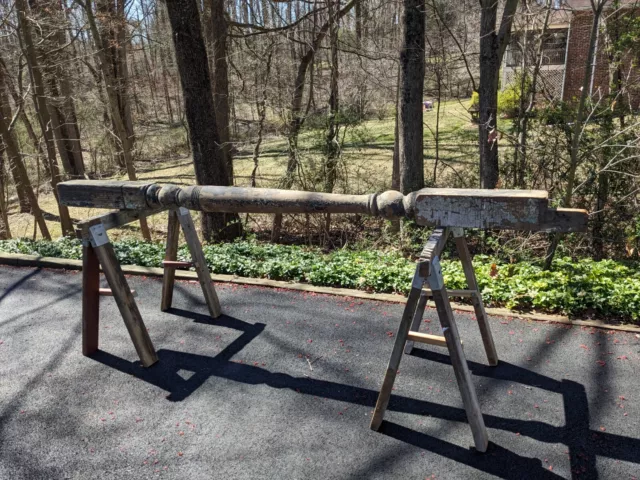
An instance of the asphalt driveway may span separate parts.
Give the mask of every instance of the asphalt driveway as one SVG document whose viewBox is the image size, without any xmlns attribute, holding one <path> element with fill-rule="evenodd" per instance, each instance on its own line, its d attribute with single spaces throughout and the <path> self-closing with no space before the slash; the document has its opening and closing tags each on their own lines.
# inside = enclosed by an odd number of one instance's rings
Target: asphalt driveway
<svg viewBox="0 0 640 480">
<path fill-rule="evenodd" d="M 216 285 L 225 315 L 216 321 L 209 317 L 197 283 L 177 282 L 173 310 L 163 314 L 159 309 L 161 285 L 159 279 L 130 278 L 142 314 L 161 361 L 147 370 L 141 367 L 112 297 L 101 299 L 101 351 L 90 359 L 81 355 L 80 320 L 80 273 L 0 266 L 0 479 L 129 479 L 164 478 L 187 479 L 328 479 L 367 478 L 440 479 L 473 478 L 592 478 L 625 479 L 640 478 L 640 338 L 635 334 L 491 317 L 491 324 L 502 363 L 488 368 L 476 323 L 471 315 L 457 312 L 457 320 L 492 444 L 486 454 L 476 453 L 446 350 L 418 345 L 413 355 L 405 356 L 381 432 L 369 431 L 369 423 L 403 305 L 292 291 L 225 284 Z M 434 310 L 426 311 L 423 332 L 440 332 Z"/>
</svg>

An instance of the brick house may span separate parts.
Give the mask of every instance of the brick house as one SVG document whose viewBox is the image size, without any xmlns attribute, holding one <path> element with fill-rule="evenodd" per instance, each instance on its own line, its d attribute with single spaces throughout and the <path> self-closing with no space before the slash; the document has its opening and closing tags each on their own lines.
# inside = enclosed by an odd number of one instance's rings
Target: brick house
<svg viewBox="0 0 640 480">
<path fill-rule="evenodd" d="M 538 90 L 545 99 L 571 101 L 579 97 L 583 83 L 593 17 L 590 0 L 556 0 L 546 33 L 542 40 L 543 63 L 538 78 Z M 512 40 L 505 54 L 502 71 L 502 89 L 512 83 L 523 64 L 523 51 L 528 51 L 533 59 L 532 50 L 539 36 L 535 27 L 519 27 L 517 20 L 512 34 Z M 589 90 L 592 95 L 607 94 L 609 87 L 609 60 L 604 44 L 605 40 L 600 32 L 596 41 L 596 57 L 592 75 L 589 81 Z M 638 67 L 639 52 L 635 52 L 634 58 L 624 58 L 622 71 L 631 81 L 625 82 L 630 85 L 626 100 L 634 110 L 640 108 L 640 71 Z M 640 15 L 640 5 L 637 0 L 631 1 L 621 1 L 623 8 L 618 12 L 624 15 Z M 606 9 L 602 17 L 608 16 Z"/>
</svg>

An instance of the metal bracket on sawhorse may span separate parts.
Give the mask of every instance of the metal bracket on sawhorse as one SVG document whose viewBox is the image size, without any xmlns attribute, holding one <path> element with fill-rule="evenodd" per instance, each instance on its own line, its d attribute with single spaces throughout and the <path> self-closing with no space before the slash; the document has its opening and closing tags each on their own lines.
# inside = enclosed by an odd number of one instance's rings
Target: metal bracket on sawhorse
<svg viewBox="0 0 640 480">
<path fill-rule="evenodd" d="M 83 354 L 88 356 L 98 351 L 99 339 L 99 299 L 102 293 L 99 287 L 99 275 L 101 266 L 110 288 L 109 294 L 114 297 L 141 362 L 147 368 L 159 360 L 141 316 L 131 290 L 107 234 L 108 229 L 115 228 L 153 214 L 159 213 L 165 209 L 140 211 L 118 211 L 92 218 L 79 224 L 77 234 L 83 241 L 83 279 L 82 326 Z M 175 269 L 183 263 L 174 261 L 178 250 L 179 226 L 181 225 L 192 257 L 191 264 L 195 267 L 210 314 L 214 319 L 221 315 L 220 305 L 205 260 L 201 244 L 199 240 L 189 211 L 181 208 L 179 212 L 173 210 L 169 212 L 169 231 L 165 257 L 162 302 L 162 310 L 170 309 L 175 277 Z"/>
<path fill-rule="evenodd" d="M 450 353 L 451 361 L 473 436 L 476 449 L 481 452 L 487 451 L 488 443 L 488 436 L 471 377 L 449 300 L 449 296 L 464 296 L 471 297 L 490 366 L 495 366 L 499 362 L 473 269 L 471 258 L 462 229 L 454 228 L 438 228 L 432 233 L 423 250 L 417 263 L 411 290 L 405 307 L 389 362 L 370 425 L 373 430 L 378 430 L 384 417 L 403 352 L 410 353 L 415 342 L 447 347 Z M 439 258 L 448 238 L 452 232 L 468 283 L 469 290 L 447 292 L 444 283 Z M 444 336 L 426 335 L 418 331 L 429 296 L 434 300 L 442 330 Z M 424 289 L 425 283 L 430 288 Z"/>
</svg>

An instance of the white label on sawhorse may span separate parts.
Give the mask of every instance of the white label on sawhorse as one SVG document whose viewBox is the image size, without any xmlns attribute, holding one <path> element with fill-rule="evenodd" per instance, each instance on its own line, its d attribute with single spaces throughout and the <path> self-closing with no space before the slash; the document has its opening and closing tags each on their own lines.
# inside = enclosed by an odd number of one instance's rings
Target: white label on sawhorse
<svg viewBox="0 0 640 480">
<path fill-rule="evenodd" d="M 190 210 L 184 207 L 180 207 L 178 210 L 178 214 L 181 216 L 190 215 Z"/>
<path fill-rule="evenodd" d="M 90 240 L 93 247 L 95 248 L 109 243 L 109 239 L 103 224 L 101 223 L 89 227 L 90 235 Z"/>
</svg>

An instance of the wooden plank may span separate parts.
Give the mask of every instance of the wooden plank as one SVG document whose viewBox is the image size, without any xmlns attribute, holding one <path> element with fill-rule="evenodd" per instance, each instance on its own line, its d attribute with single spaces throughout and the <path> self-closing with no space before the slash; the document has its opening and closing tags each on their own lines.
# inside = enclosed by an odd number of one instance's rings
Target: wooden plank
<svg viewBox="0 0 640 480">
<path fill-rule="evenodd" d="M 127 210 L 118 210 L 88 218 L 77 224 L 77 227 L 81 232 L 85 230 L 83 225 L 93 225 L 96 220 L 100 220 L 104 226 L 106 230 L 117 228 L 122 226 L 139 220 L 142 218 L 156 214 L 166 210 L 166 208 L 162 207 L 161 208 L 149 209 Z"/>
<path fill-rule="evenodd" d="M 109 288 L 100 288 L 99 291 L 99 295 L 102 296 L 113 296 L 113 291 Z M 136 292 L 133 288 L 131 291 L 132 295 L 134 295 L 134 297 Z"/>
<path fill-rule="evenodd" d="M 413 332 L 409 331 L 407 339 L 413 342 L 422 343 L 431 345 L 443 347 L 448 347 L 444 336 L 440 336 L 428 334 L 417 332 Z"/>
<path fill-rule="evenodd" d="M 559 208 L 557 209 L 547 209 L 544 213 L 544 217 L 542 223 L 538 226 L 538 230 L 548 232 L 587 232 L 588 228 L 588 211 L 581 209 L 575 209 Z"/>
<path fill-rule="evenodd" d="M 82 351 L 83 355 L 88 356 L 96 352 L 99 347 L 99 274 L 100 272 L 98 259 L 93 249 L 89 243 L 85 242 L 83 246 L 82 283 Z"/>
<path fill-rule="evenodd" d="M 529 230 L 536 230 L 542 222 L 548 205 L 548 195 L 546 191 L 532 190 L 502 190 L 448 189 L 439 188 L 435 189 L 423 189 L 415 193 L 415 220 L 418 225 L 431 226 L 443 226 L 473 228 L 487 228 Z"/>
<path fill-rule="evenodd" d="M 167 238 L 165 252 L 165 260 L 163 264 L 168 261 L 174 261 L 177 257 L 179 239 L 180 225 L 178 221 L 177 215 L 175 210 L 169 210 Z M 164 268 L 163 279 L 161 302 L 161 310 L 165 311 L 171 308 L 175 279 L 175 268 Z"/>
<path fill-rule="evenodd" d="M 193 266 L 192 262 L 185 261 L 181 261 L 163 260 L 162 264 L 164 269 L 187 269 Z"/>
<path fill-rule="evenodd" d="M 481 452 L 485 452 L 488 446 L 488 436 L 480 407 L 472 381 L 471 376 L 462 348 L 459 335 L 445 288 L 438 258 L 431 264 L 431 272 L 427 280 L 433 292 L 433 299 L 435 303 L 444 336 L 449 350 L 451 361 L 473 436 L 476 449 Z"/>
<path fill-rule="evenodd" d="M 473 290 L 464 289 L 466 290 L 447 290 L 447 293 L 450 298 L 465 298 L 472 297 L 478 293 Z M 430 289 L 424 289 L 425 294 L 429 297 L 431 297 L 432 293 Z"/>
<path fill-rule="evenodd" d="M 421 296 L 422 287 L 424 282 L 424 278 L 420 273 L 420 269 L 418 264 L 415 274 L 413 282 L 396 336 L 396 338 L 380 391 L 378 397 L 370 425 L 370 428 L 377 431 L 382 423 L 390 398 L 391 393 L 401 359 L 407 337 L 417 304 Z"/>
<path fill-rule="evenodd" d="M 157 362 L 158 358 L 124 274 L 116 257 L 115 252 L 101 223 L 97 221 L 95 225 L 89 226 L 89 234 L 92 246 L 96 254 L 124 321 L 132 341 L 143 365 L 147 368 Z"/>
<path fill-rule="evenodd" d="M 221 314 L 221 309 L 218 297 L 215 291 L 199 238 L 198 237 L 189 210 L 181 207 L 177 211 L 177 215 L 185 237 L 186 242 L 191 253 L 193 264 L 198 275 L 199 282 L 201 286 L 210 314 L 214 318 L 218 318 Z"/>
<path fill-rule="evenodd" d="M 439 228 L 434 229 L 427 241 L 419 257 L 421 261 L 430 261 L 435 257 L 440 255 L 445 246 L 450 234 L 451 229 L 439 227 Z"/>
<path fill-rule="evenodd" d="M 454 229 L 453 233 L 456 246 L 462 265 L 466 280 L 469 288 L 478 293 L 471 298 L 477 320 L 489 365 L 494 366 L 498 364 L 499 359 L 491 331 L 489 322 L 478 287 L 471 257 L 464 234 L 463 229 Z"/>
<path fill-rule="evenodd" d="M 422 264 L 421 269 L 422 274 L 426 277 L 429 273 L 428 268 L 432 259 L 439 256 L 445 246 L 450 234 L 451 229 L 447 227 L 443 228 L 441 227 L 433 230 L 424 247 L 419 256 L 418 264 Z"/>
<path fill-rule="evenodd" d="M 59 200 L 62 205 L 81 207 L 89 207 L 123 209 L 147 209 L 146 193 L 148 188 L 155 185 L 153 182 L 113 181 L 74 180 L 59 183 L 57 187 Z"/>
</svg>

